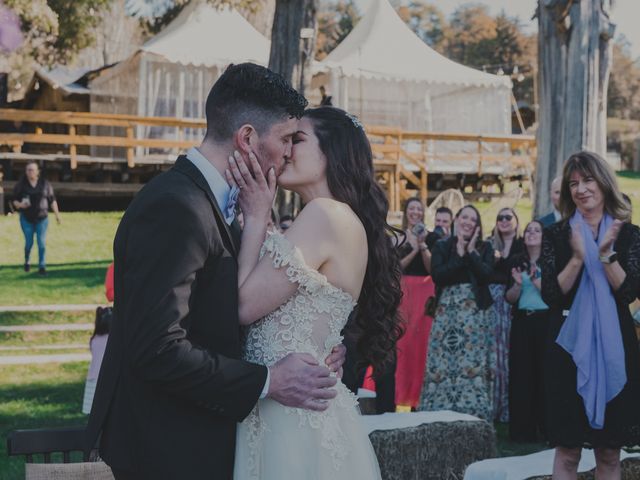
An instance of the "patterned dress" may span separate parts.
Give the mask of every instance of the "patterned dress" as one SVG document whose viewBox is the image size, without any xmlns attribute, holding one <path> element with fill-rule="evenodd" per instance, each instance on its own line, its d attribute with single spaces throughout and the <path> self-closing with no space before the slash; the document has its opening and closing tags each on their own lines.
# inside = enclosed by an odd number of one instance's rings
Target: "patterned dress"
<svg viewBox="0 0 640 480">
<path fill-rule="evenodd" d="M 471 284 L 459 284 L 444 287 L 438 305 L 430 336 L 427 365 L 419 410 L 452 410 L 457 412 L 471 414 L 490 421 L 493 417 L 492 388 L 492 374 L 495 370 L 496 354 L 493 328 L 495 321 L 492 315 L 493 309 L 480 310 L 475 303 Z"/>
<path fill-rule="evenodd" d="M 339 381 L 336 387 L 338 394 L 330 403 L 327 411 L 319 412 L 284 406 L 270 399 L 260 400 L 252 412 L 238 427 L 234 473 L 234 480 L 271 480 L 294 479 L 327 480 L 380 479 L 380 473 L 374 451 L 362 424 L 355 396 Z M 340 334 L 355 304 L 354 299 L 345 291 L 329 283 L 326 277 L 306 264 L 300 251 L 281 234 L 274 233 L 262 244 L 261 257 L 267 254 L 272 258 L 274 267 L 285 269 L 290 282 L 299 284 L 297 290 L 289 300 L 273 312 L 249 327 L 243 359 L 252 362 L 270 366 L 288 354 L 294 352 L 310 354 L 322 363 L 334 346 L 342 341 Z"/>
</svg>

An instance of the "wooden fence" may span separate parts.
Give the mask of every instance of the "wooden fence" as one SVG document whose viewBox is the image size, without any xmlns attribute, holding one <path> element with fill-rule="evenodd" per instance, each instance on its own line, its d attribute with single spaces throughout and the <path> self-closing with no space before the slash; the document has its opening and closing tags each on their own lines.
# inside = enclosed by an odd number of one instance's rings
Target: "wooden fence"
<svg viewBox="0 0 640 480">
<path fill-rule="evenodd" d="M 120 163 L 131 169 L 138 165 L 171 164 L 172 155 L 198 144 L 197 140 L 187 139 L 185 134 L 187 129 L 205 132 L 206 121 L 201 119 L 185 119 L 77 112 L 37 111 L 9 109 L 0 109 L 0 151 L 0 159 L 17 160 L 68 161 L 72 170 L 77 169 L 79 163 L 99 164 Z M 366 132 L 371 142 L 376 173 L 387 191 L 391 210 L 398 211 L 403 200 L 417 194 L 426 202 L 429 192 L 429 175 L 469 175 L 476 179 L 516 178 L 529 177 L 533 171 L 535 158 L 535 137 L 523 135 L 484 135 L 456 133 L 412 132 L 390 127 L 366 126 Z M 113 147 L 123 149 L 125 155 L 108 157 L 78 154 L 78 147 Z M 148 138 L 149 127 L 166 127 L 162 138 Z M 99 135 L 90 133 L 99 129 L 91 127 L 111 127 L 122 134 Z M 149 149 L 168 151 L 164 156 L 150 155 Z M 44 131 L 55 126 L 55 132 Z M 448 148 L 454 145 L 460 148 Z"/>
</svg>

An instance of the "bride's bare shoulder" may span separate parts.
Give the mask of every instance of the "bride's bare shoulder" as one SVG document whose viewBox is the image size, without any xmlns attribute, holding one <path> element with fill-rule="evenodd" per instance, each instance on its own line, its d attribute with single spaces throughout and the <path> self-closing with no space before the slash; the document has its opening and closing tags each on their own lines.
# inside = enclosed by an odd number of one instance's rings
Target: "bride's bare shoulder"
<svg viewBox="0 0 640 480">
<path fill-rule="evenodd" d="M 345 203 L 329 198 L 317 198 L 309 202 L 302 211 L 300 215 L 305 214 L 315 220 L 326 222 L 326 227 L 330 228 L 341 236 L 349 233 L 355 236 L 360 236 L 365 235 L 365 230 L 360 220 L 353 210 Z"/>
</svg>

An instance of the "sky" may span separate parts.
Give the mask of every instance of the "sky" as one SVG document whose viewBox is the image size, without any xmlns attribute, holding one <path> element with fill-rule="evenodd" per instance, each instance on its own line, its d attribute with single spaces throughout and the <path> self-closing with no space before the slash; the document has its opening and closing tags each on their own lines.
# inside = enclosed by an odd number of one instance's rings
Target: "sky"
<svg viewBox="0 0 640 480">
<path fill-rule="evenodd" d="M 518 16 L 524 26 L 532 32 L 537 30 L 537 22 L 530 20 L 535 11 L 538 0 L 432 0 L 430 1 L 437 6 L 448 16 L 459 6 L 470 3 L 482 3 L 488 6 L 492 14 L 497 14 L 503 11 L 510 16 Z M 631 53 L 634 58 L 640 57 L 640 30 L 637 23 L 640 16 L 640 0 L 615 0 L 613 11 L 613 21 L 617 24 L 616 36 L 623 34 L 631 44 Z M 361 12 L 365 11 L 371 0 L 355 0 Z"/>
</svg>

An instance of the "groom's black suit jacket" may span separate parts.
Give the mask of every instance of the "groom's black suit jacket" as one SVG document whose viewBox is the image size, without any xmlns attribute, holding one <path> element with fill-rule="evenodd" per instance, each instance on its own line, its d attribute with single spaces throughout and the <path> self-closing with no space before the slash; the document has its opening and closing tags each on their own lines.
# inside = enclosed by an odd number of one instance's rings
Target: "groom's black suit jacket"
<svg viewBox="0 0 640 480">
<path fill-rule="evenodd" d="M 246 417 L 257 401 L 266 379 L 267 368 L 240 361 L 236 249 L 234 238 L 203 175 L 186 157 L 179 157 L 173 168 L 155 178 L 140 191 L 127 210 L 119 226 L 114 243 L 115 273 L 115 293 L 114 316 L 87 430 L 87 449 L 94 446 L 101 431 L 100 455 L 112 468 L 135 473 L 135 478 L 174 479 L 231 479 L 234 459 L 236 423 Z"/>
</svg>

